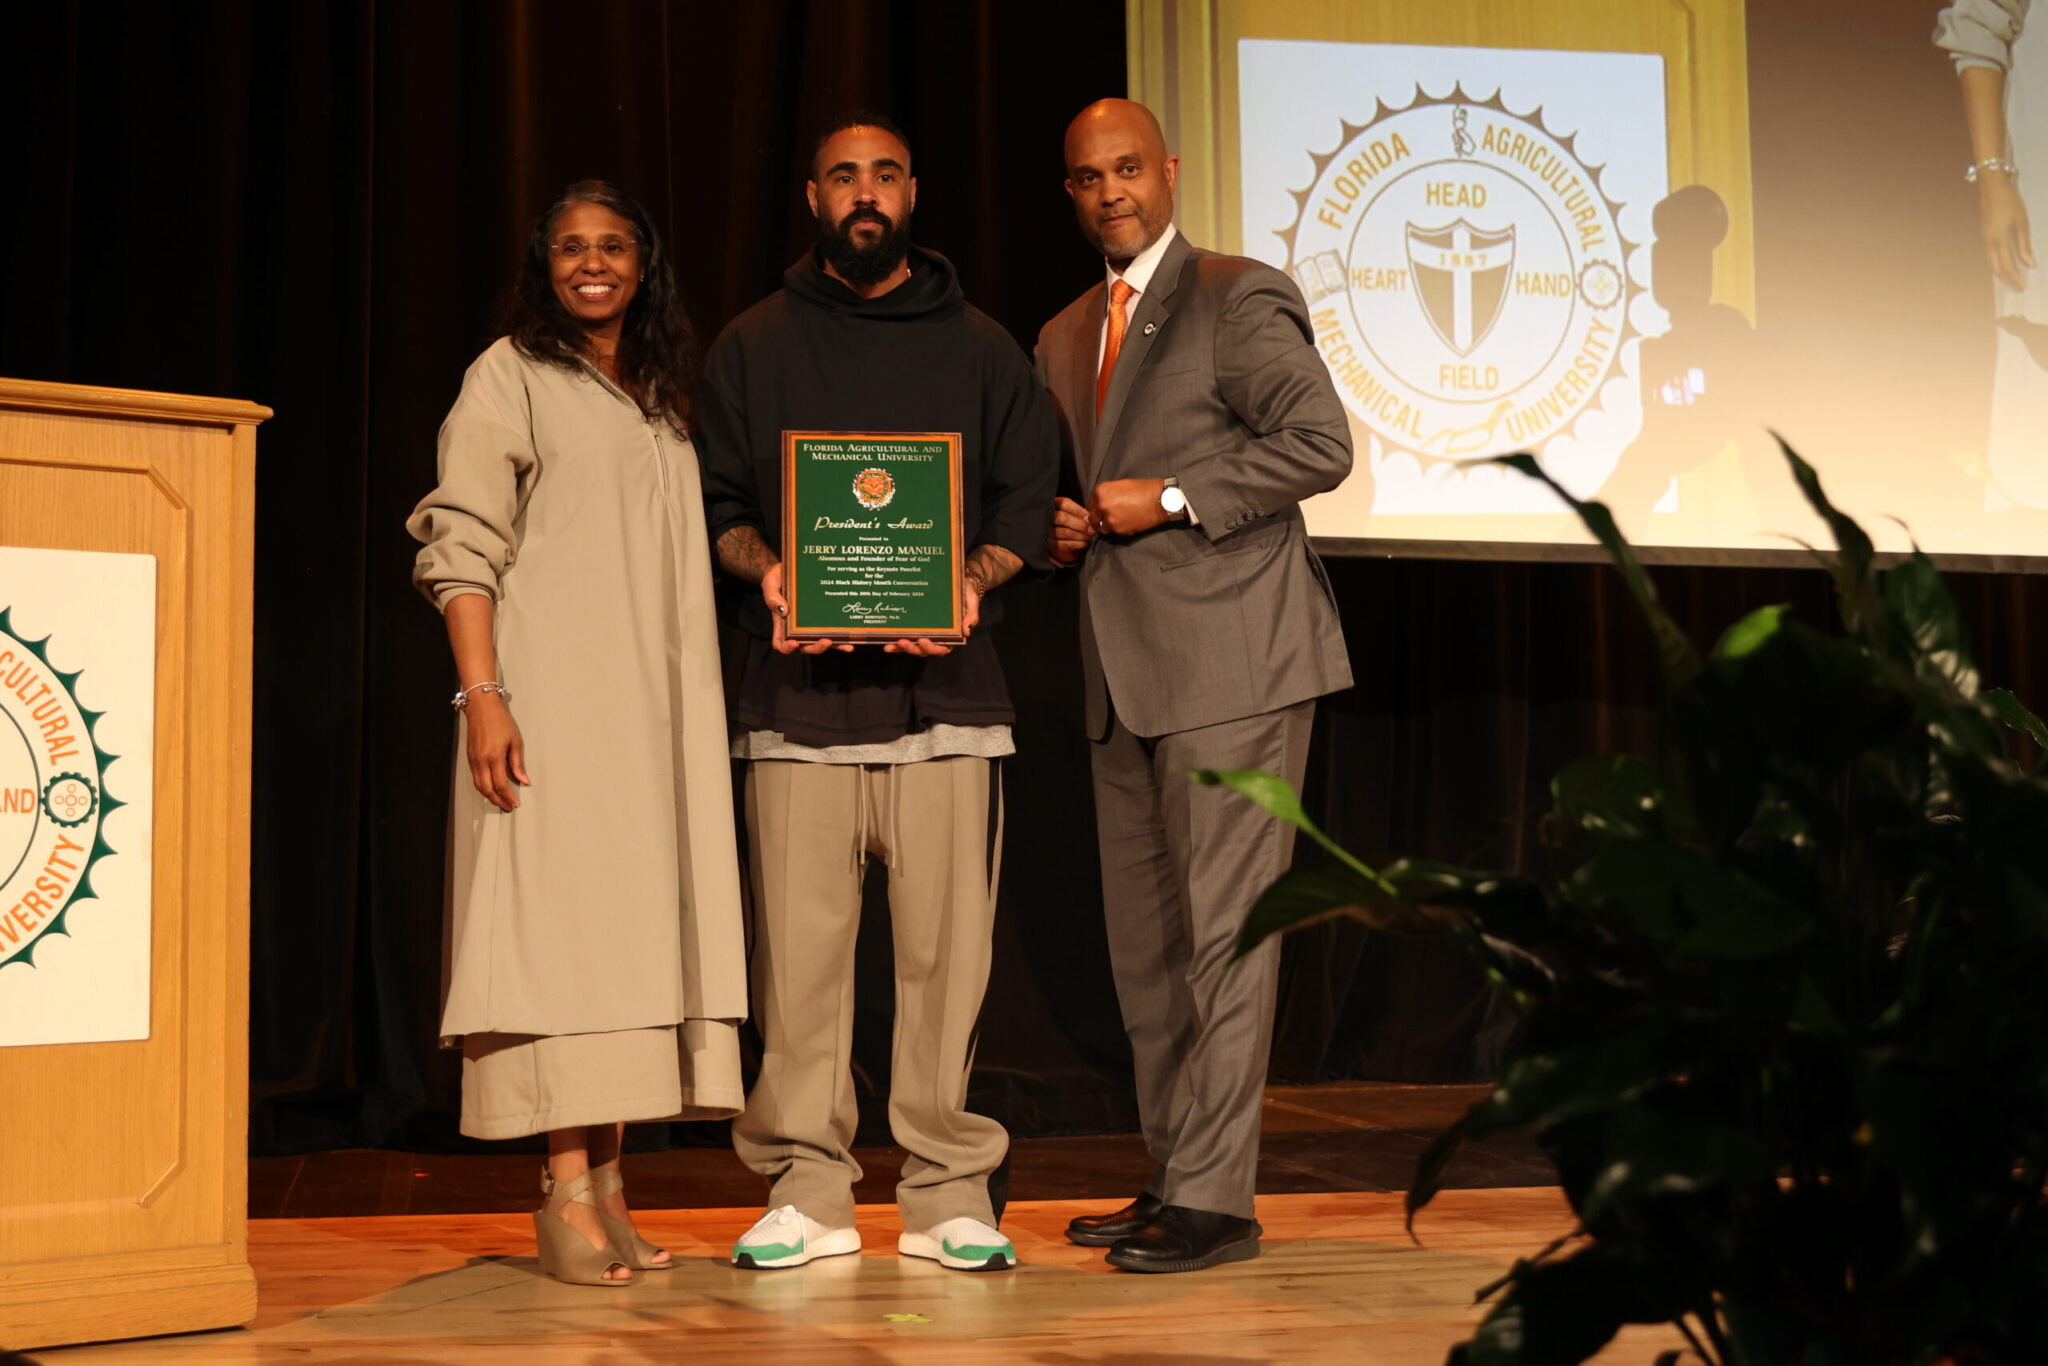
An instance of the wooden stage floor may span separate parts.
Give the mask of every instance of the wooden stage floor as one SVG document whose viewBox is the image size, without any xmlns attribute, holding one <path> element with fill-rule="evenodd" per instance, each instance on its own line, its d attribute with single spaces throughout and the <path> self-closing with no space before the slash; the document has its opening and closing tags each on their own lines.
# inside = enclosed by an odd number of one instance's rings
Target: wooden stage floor
<svg viewBox="0 0 2048 1366">
<path fill-rule="evenodd" d="M 33 1352 L 43 1366 L 369 1365 L 642 1366 L 674 1362 L 755 1366 L 1031 1363 L 1041 1366 L 1214 1366 L 1306 1360 L 1392 1366 L 1437 1366 L 1478 1320 L 1473 1293 L 1569 1226 L 1549 1165 L 1526 1139 L 1510 1136 L 1469 1147 L 1449 1170 L 1450 1188 L 1422 1216 L 1419 1247 L 1403 1232 L 1401 1197 L 1420 1151 L 1487 1088 L 1340 1083 L 1268 1089 L 1263 1113 L 1259 1212 L 1268 1234 L 1260 1260 L 1191 1275 L 1147 1276 L 1117 1272 L 1061 1236 L 1067 1218 L 1119 1205 L 1146 1180 L 1151 1166 L 1136 1135 L 1021 1139 L 1012 1144 L 1011 1203 L 1004 1221 L 1024 1263 L 1012 1273 L 964 1274 L 896 1256 L 893 1187 L 900 1150 L 860 1148 L 863 1253 L 784 1272 L 741 1272 L 723 1261 L 733 1239 L 759 1216 L 758 1182 L 723 1148 L 632 1155 L 627 1171 L 644 1230 L 678 1256 L 679 1266 L 618 1291 L 560 1285 L 538 1274 L 531 1244 L 537 1156 L 508 1152 L 448 1156 L 357 1150 L 251 1162 L 251 1255 L 261 1289 L 259 1319 L 246 1330 Z M 1679 1339 L 1669 1330 L 1640 1330 L 1609 1348 L 1601 1366 L 1645 1366 Z"/>
<path fill-rule="evenodd" d="M 1569 1226 L 1569 1215 L 1554 1188 L 1446 1191 L 1422 1218 L 1420 1248 L 1404 1236 L 1399 1194 L 1366 1192 L 1261 1197 L 1267 1251 L 1259 1260 L 1192 1275 L 1122 1274 L 1060 1236 L 1066 1220 L 1100 1201 L 1013 1203 L 1005 1221 L 1023 1263 L 1011 1273 L 962 1274 L 896 1255 L 894 1207 L 861 1207 L 865 1252 L 779 1272 L 740 1272 L 722 1256 L 758 1213 L 756 1207 L 645 1213 L 642 1227 L 679 1257 L 678 1267 L 617 1291 L 561 1285 L 537 1273 L 529 1218 L 506 1214 L 257 1220 L 251 1247 L 263 1303 L 251 1329 L 34 1352 L 44 1366 L 288 1363 L 294 1364 L 636 1366 L 675 1362 L 704 1366 L 882 1366 L 895 1363 L 1035 1363 L 1041 1366 L 1219 1366 L 1278 1361 L 1360 1362 L 1378 1366 L 1437 1366 L 1474 1323 L 1473 1291 Z M 1660 1351 L 1682 1343 L 1670 1329 L 1633 1330 L 1598 1359 L 1603 1366 L 1648 1366 Z"/>
<path fill-rule="evenodd" d="M 1258 1189 L 1263 1195 L 1405 1190 L 1428 1143 L 1490 1088 L 1483 1086 L 1343 1082 L 1304 1086 L 1269 1085 L 1264 1099 Z M 382 1150 L 347 1150 L 251 1160 L 249 1211 L 251 1219 L 518 1212 L 535 1207 L 538 1149 L 522 1152 L 505 1143 L 486 1153 L 420 1154 Z M 1149 1179 L 1152 1165 L 1138 1134 L 1016 1138 L 1010 1149 L 1010 1197 L 1016 1200 L 1097 1199 L 1120 1205 Z M 765 1195 L 764 1183 L 740 1166 L 727 1145 L 629 1154 L 628 1176 L 635 1208 L 680 1209 L 738 1206 Z M 1447 1175 L 1452 1187 L 1521 1187 L 1554 1184 L 1553 1168 L 1527 1136 L 1505 1135 L 1466 1146 Z M 903 1152 L 886 1146 L 886 1133 L 864 1136 L 854 1151 L 865 1172 L 854 1193 L 859 1204 L 891 1202 Z"/>
</svg>

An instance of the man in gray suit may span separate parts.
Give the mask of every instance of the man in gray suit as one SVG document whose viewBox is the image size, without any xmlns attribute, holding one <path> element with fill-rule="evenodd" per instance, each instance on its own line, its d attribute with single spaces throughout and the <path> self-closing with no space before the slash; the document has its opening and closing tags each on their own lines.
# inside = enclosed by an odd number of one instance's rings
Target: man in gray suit
<svg viewBox="0 0 2048 1366">
<path fill-rule="evenodd" d="M 1265 264 L 1194 248 L 1171 224 L 1178 165 L 1149 110 L 1115 98 L 1084 109 L 1065 135 L 1066 182 L 1083 234 L 1106 258 L 1106 278 L 1045 325 L 1036 362 L 1062 419 L 1069 496 L 1057 498 L 1047 548 L 1057 564 L 1080 567 L 1082 653 L 1109 942 L 1122 1013 L 1132 1042 L 1140 1113 L 1155 1176 L 1129 1207 L 1069 1224 L 1073 1242 L 1110 1248 L 1108 1262 L 1133 1271 L 1180 1272 L 1258 1256 L 1260 1231 L 1253 1208 L 1261 1104 L 1277 981 L 1277 944 L 1232 965 L 1233 942 L 1253 900 L 1288 867 L 1292 831 L 1226 789 L 1192 785 L 1190 769 L 1264 768 L 1301 783 L 1316 697 L 1350 686 L 1349 661 L 1323 568 L 1308 545 L 1298 502 L 1339 483 L 1352 465 L 1347 425 L 1293 281 Z"/>
</svg>

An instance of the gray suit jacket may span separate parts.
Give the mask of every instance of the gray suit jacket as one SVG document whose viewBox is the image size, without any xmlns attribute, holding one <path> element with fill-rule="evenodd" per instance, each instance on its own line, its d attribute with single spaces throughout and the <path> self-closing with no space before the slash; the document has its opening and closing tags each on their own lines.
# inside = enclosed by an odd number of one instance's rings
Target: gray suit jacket
<svg viewBox="0 0 2048 1366">
<path fill-rule="evenodd" d="M 1201 524 L 1175 520 L 1135 537 L 1104 536 L 1094 543 L 1082 564 L 1082 651 L 1090 738 L 1106 737 L 1112 710 L 1134 734 L 1148 737 L 1241 719 L 1345 688 L 1353 677 L 1325 570 L 1307 543 L 1299 501 L 1338 484 L 1350 470 L 1352 451 L 1344 412 L 1313 342 L 1304 301 L 1287 275 L 1254 260 L 1206 252 L 1176 236 L 1133 314 L 1099 418 L 1095 414 L 1096 368 L 1107 290 L 1100 282 L 1050 321 L 1040 333 L 1035 363 L 1060 415 L 1070 497 L 1109 479 L 1176 476 Z"/>
</svg>

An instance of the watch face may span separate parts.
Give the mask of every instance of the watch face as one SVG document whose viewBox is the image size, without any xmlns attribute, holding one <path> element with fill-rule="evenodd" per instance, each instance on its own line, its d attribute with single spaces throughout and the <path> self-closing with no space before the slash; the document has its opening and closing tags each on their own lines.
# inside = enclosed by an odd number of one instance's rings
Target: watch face
<svg viewBox="0 0 2048 1366">
<path fill-rule="evenodd" d="M 1162 490 L 1160 497 L 1160 503 L 1163 509 L 1170 514 L 1177 514 L 1185 508 L 1187 500 L 1183 491 L 1178 486 L 1169 486 Z"/>
</svg>

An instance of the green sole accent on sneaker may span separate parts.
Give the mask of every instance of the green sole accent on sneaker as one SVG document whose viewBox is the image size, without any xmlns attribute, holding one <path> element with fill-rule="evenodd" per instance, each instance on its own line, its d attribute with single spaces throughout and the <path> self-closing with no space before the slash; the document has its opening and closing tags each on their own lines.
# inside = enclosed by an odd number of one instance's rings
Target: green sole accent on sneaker
<svg viewBox="0 0 2048 1366">
<path fill-rule="evenodd" d="M 754 1245 L 739 1244 L 735 1247 L 731 1259 L 734 1265 L 743 1269 L 765 1269 L 804 1257 L 807 1245 L 801 1241 L 794 1246 L 774 1244 Z"/>
<path fill-rule="evenodd" d="M 907 1232 L 899 1238 L 898 1250 L 901 1255 L 936 1261 L 947 1269 L 971 1272 L 1010 1270 L 1017 1263 L 1014 1248 L 1010 1243 L 959 1246 L 935 1240 L 924 1234 Z"/>
<path fill-rule="evenodd" d="M 860 1252 L 861 1240 L 856 1230 L 850 1227 L 830 1230 L 815 1238 L 805 1237 L 794 1245 L 736 1243 L 730 1264 L 741 1269 L 752 1270 L 789 1269 L 806 1265 L 811 1261 Z"/>
<path fill-rule="evenodd" d="M 942 1242 L 943 1255 L 948 1259 L 984 1264 L 994 1261 L 1007 1262 L 1014 1259 L 1014 1250 L 1011 1244 L 991 1245 L 974 1245 L 956 1246 L 949 1242 Z"/>
<path fill-rule="evenodd" d="M 991 1256 L 984 1262 L 979 1265 L 941 1263 L 953 1269 L 976 1272 L 998 1271 L 1012 1269 L 1014 1260 L 999 1254 Z"/>
</svg>

